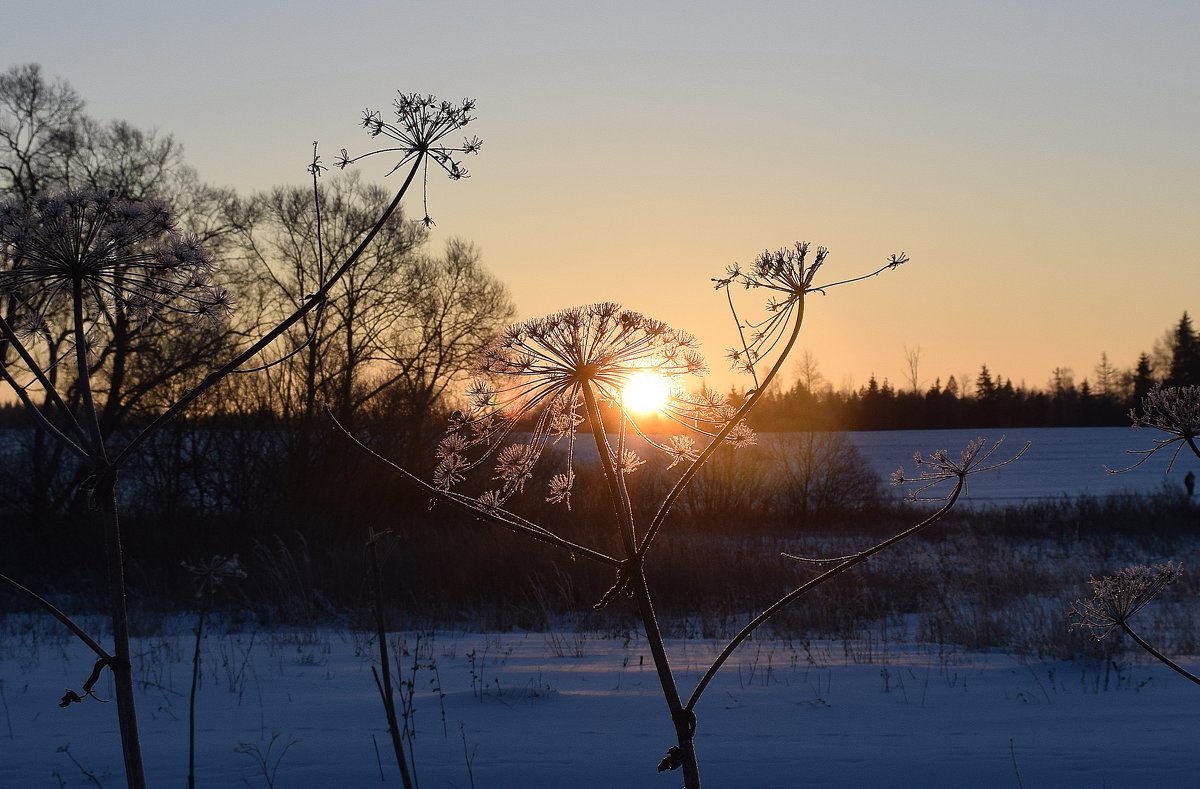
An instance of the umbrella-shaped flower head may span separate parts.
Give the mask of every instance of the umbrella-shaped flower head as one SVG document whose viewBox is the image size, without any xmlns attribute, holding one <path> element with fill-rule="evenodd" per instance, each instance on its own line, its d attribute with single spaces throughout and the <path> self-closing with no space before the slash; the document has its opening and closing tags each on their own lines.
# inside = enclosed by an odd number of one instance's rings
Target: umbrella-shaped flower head
<svg viewBox="0 0 1200 789">
<path fill-rule="evenodd" d="M 170 213 L 159 202 L 124 201 L 105 191 L 76 191 L 38 198 L 29 203 L 11 202 L 0 205 L 0 249 L 6 262 L 0 269 L 0 292 L 15 298 L 20 324 L 36 331 L 45 331 L 58 306 L 70 302 L 78 290 L 84 319 L 94 324 L 113 319 L 118 313 L 136 322 L 167 312 L 216 318 L 229 308 L 228 292 L 211 284 L 212 256 L 197 239 L 177 233 Z"/>
<path fill-rule="evenodd" d="M 610 302 L 568 309 L 546 317 L 515 324 L 506 331 L 500 341 L 485 351 L 477 372 L 481 375 L 467 391 L 465 408 L 453 414 L 446 436 L 439 446 L 435 484 L 447 489 L 465 480 L 469 471 L 489 461 L 498 487 L 486 499 L 496 505 L 523 489 L 549 444 L 562 441 L 566 444 L 566 469 L 550 480 L 547 500 L 568 502 L 575 476 L 573 465 L 575 442 L 580 428 L 602 437 L 601 415 L 592 407 L 599 402 L 617 410 L 621 436 L 627 423 L 637 431 L 637 414 L 626 405 L 626 387 L 650 374 L 666 382 L 659 414 L 707 435 L 726 422 L 734 411 L 718 396 L 708 393 L 697 396 L 687 395 L 679 379 L 702 374 L 706 369 L 691 335 Z M 694 442 L 688 436 L 677 436 L 662 444 L 649 440 L 677 462 L 695 458 Z M 620 443 L 612 455 L 616 468 L 625 473 L 633 472 L 643 461 Z M 730 436 L 739 444 L 753 439 L 744 427 Z M 513 440 L 518 430 L 524 439 Z"/>
</svg>

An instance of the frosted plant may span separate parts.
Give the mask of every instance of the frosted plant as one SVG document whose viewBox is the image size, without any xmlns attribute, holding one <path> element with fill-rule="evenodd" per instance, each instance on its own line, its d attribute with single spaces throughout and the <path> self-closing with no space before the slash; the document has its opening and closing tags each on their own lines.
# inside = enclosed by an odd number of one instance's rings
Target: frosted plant
<svg viewBox="0 0 1200 789">
<path fill-rule="evenodd" d="M 1071 628 L 1089 628 L 1099 641 L 1118 628 L 1127 634 L 1144 650 L 1188 679 L 1200 685 L 1200 678 L 1184 669 L 1153 647 L 1130 628 L 1128 621 L 1182 574 L 1182 565 L 1168 562 L 1151 567 L 1137 565 L 1125 568 L 1114 575 L 1090 580 L 1094 594 L 1090 601 L 1075 601 L 1069 613 L 1072 620 Z M 1134 429 L 1147 427 L 1167 433 L 1170 437 L 1154 439 L 1151 449 L 1127 450 L 1127 454 L 1140 457 L 1132 465 L 1119 469 L 1105 469 L 1111 474 L 1123 473 L 1136 469 L 1160 451 L 1177 444 L 1166 469 L 1169 473 L 1185 445 L 1200 459 L 1200 446 L 1196 443 L 1200 432 L 1200 386 L 1163 387 L 1158 384 L 1143 397 L 1140 410 L 1131 408 L 1130 416 Z"/>
<path fill-rule="evenodd" d="M 182 562 L 181 565 L 191 576 L 196 589 L 195 598 L 202 601 L 206 596 L 211 597 L 215 590 L 223 586 L 226 581 L 246 579 L 247 574 L 236 553 L 230 556 L 215 555 L 208 560 L 197 563 Z"/>
<path fill-rule="evenodd" d="M 927 459 L 919 452 L 914 453 L 913 460 L 918 470 L 913 474 L 906 474 L 902 466 L 890 475 L 891 482 L 895 485 L 910 483 L 918 486 L 906 491 L 906 498 L 911 501 L 944 501 L 964 490 L 967 476 L 992 471 L 1014 462 L 1029 448 L 1028 442 L 1016 453 L 1002 460 L 989 462 L 1002 445 L 1003 436 L 989 447 L 982 436 L 968 443 L 956 460 L 951 458 L 947 449 L 935 450 Z M 927 491 L 948 480 L 955 480 L 963 484 L 947 494 L 940 496 L 924 496 Z"/>
<path fill-rule="evenodd" d="M 825 293 L 828 289 L 875 276 L 887 269 L 893 269 L 907 262 L 905 254 L 892 255 L 885 266 L 867 275 L 817 285 L 812 284 L 830 252 L 824 247 L 818 247 L 810 262 L 809 255 L 812 246 L 807 242 L 797 242 L 792 247 L 760 253 L 746 269 L 736 264 L 727 269 L 726 277 L 714 279 L 717 288 L 728 290 L 730 285 L 737 284 L 747 289 L 765 289 L 772 292 L 766 305 L 767 317 L 757 322 L 738 323 L 742 338 L 742 347 L 730 351 L 728 355 L 734 366 L 755 377 L 757 383 L 756 363 L 775 348 L 786 336 L 793 318 L 802 322 L 805 294 L 813 292 Z M 730 307 L 734 303 L 730 294 Z"/>
<path fill-rule="evenodd" d="M 568 503 L 575 479 L 574 460 L 578 431 L 602 424 L 601 403 L 619 411 L 617 447 L 604 450 L 621 474 L 631 473 L 644 462 L 624 442 L 627 426 L 641 434 L 648 445 L 665 453 L 675 464 L 696 456 L 693 437 L 679 434 L 660 444 L 638 428 L 637 415 L 624 405 L 624 390 L 636 376 L 657 375 L 668 387 L 659 412 L 687 430 L 712 437 L 737 411 L 714 394 L 687 395 L 679 379 L 703 374 L 706 368 L 692 336 L 610 302 L 574 308 L 511 326 L 499 343 L 487 349 L 476 372 L 482 376 L 468 387 L 465 407 L 453 415 L 446 435 L 438 446 L 434 484 L 446 490 L 464 481 L 471 470 L 491 460 L 498 487 L 485 499 L 489 506 L 501 505 L 516 493 L 521 492 L 548 445 L 563 442 L 566 467 L 550 479 L 547 501 Z M 744 423 L 726 439 L 737 447 L 754 440 Z M 521 427 L 529 432 L 519 443 L 504 443 Z M 607 446 L 608 439 L 593 431 L 593 438 Z"/>
<path fill-rule="evenodd" d="M 1132 426 L 1136 429 L 1147 427 L 1167 433 L 1172 437 L 1154 439 L 1152 449 L 1129 450 L 1128 454 L 1139 456 L 1138 460 L 1130 466 L 1120 469 L 1108 469 L 1109 473 L 1122 473 L 1138 467 L 1159 451 L 1178 443 L 1166 470 L 1169 472 L 1185 445 L 1200 459 L 1200 446 L 1196 443 L 1200 434 L 1200 386 L 1163 387 L 1158 384 L 1142 398 L 1140 413 L 1136 408 L 1130 411 Z"/>
<path fill-rule="evenodd" d="M 428 210 L 428 164 L 431 160 L 453 180 L 469 177 L 467 169 L 460 164 L 459 156 L 478 153 L 483 143 L 478 137 L 464 138 L 461 144 L 446 143 L 447 137 L 465 127 L 474 120 L 475 101 L 467 99 L 457 103 L 437 100 L 435 96 L 401 92 L 393 103 L 396 123 L 384 121 L 380 111 L 364 110 L 362 124 L 372 137 L 382 137 L 393 140 L 398 144 L 353 157 L 343 148 L 337 163 L 342 169 L 369 156 L 388 154 L 396 156 L 396 162 L 389 174 L 414 161 L 422 166 L 424 222 L 427 227 L 434 224 Z"/>
<path fill-rule="evenodd" d="M 681 382 L 705 370 L 692 337 L 642 315 L 608 303 L 576 308 L 512 326 L 500 341 L 484 353 L 462 408 L 453 414 L 446 434 L 436 450 L 438 465 L 431 484 L 380 457 L 406 479 L 470 515 L 613 569 L 617 577 L 597 608 L 628 594 L 636 608 L 677 737 L 658 767 L 660 771 L 681 769 L 686 788 L 699 789 L 700 779 L 695 747 L 696 707 L 706 687 L 737 647 L 767 620 L 810 589 L 943 517 L 955 504 L 968 475 L 994 467 L 980 463 L 994 451 L 971 445 L 957 466 L 936 452 L 932 462 L 943 480 L 957 476 L 955 489 L 941 508 L 910 529 L 858 555 L 840 558 L 840 565 L 804 583 L 748 622 L 715 658 L 686 700 L 680 693 L 659 625 L 644 562 L 677 499 L 699 470 L 721 447 L 738 447 L 754 440 L 745 419 L 781 369 L 800 332 L 806 295 L 875 275 L 906 262 L 904 255 L 891 255 L 886 264 L 864 277 L 813 285 L 828 252 L 821 247 L 810 260 L 808 243 L 761 255 L 746 269 L 735 266 L 713 282 L 727 293 L 742 344 L 729 355 L 736 368 L 752 377 L 754 385 L 737 406 L 709 391 L 687 394 Z M 551 443 L 563 442 L 565 465 L 539 494 L 548 501 L 568 503 L 577 475 L 576 444 L 591 435 L 615 520 L 618 550 L 597 549 L 562 537 L 506 508 L 525 490 Z M 636 521 L 627 485 L 637 481 L 629 475 L 645 462 L 626 445 L 628 431 L 643 432 L 626 400 L 636 378 L 649 372 L 666 380 L 668 396 L 659 411 L 685 430 L 664 440 L 643 439 L 681 472 L 644 529 Z M 733 285 L 772 291 L 764 320 L 742 321 L 729 291 Z"/>
<path fill-rule="evenodd" d="M 1129 622 L 1142 609 L 1162 594 L 1164 589 L 1182 575 L 1183 565 L 1172 562 L 1152 566 L 1136 565 L 1123 568 L 1114 574 L 1089 581 L 1093 591 L 1092 599 L 1075 601 L 1068 613 L 1071 629 L 1082 628 L 1089 629 L 1096 640 L 1104 640 L 1115 628 L 1123 631 L 1151 655 L 1195 683 L 1200 684 L 1200 678 L 1184 669 L 1147 642 L 1131 629 Z"/>
<path fill-rule="evenodd" d="M 1124 568 L 1113 575 L 1089 580 L 1094 596 L 1089 600 L 1081 600 L 1074 603 L 1069 615 L 1073 621 L 1071 627 L 1090 629 L 1097 640 L 1104 639 L 1115 629 L 1125 626 L 1131 618 L 1161 594 L 1164 589 L 1182 575 L 1183 567 L 1170 561 L 1165 564 L 1152 566 L 1136 565 Z"/>
</svg>

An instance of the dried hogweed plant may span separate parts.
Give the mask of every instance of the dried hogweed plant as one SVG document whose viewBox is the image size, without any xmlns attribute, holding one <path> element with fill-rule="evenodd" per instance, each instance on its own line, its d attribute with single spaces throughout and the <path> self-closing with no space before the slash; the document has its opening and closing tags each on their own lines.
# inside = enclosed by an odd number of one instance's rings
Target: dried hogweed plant
<svg viewBox="0 0 1200 789">
<path fill-rule="evenodd" d="M 1132 408 L 1129 415 L 1134 429 L 1149 428 L 1168 434 L 1168 438 L 1153 439 L 1153 446 L 1148 449 L 1129 450 L 1128 454 L 1137 456 L 1138 460 L 1131 465 L 1120 469 L 1107 469 L 1112 474 L 1123 473 L 1139 467 L 1157 453 L 1175 445 L 1166 472 L 1171 470 L 1183 449 L 1187 448 L 1200 459 L 1200 446 L 1197 442 L 1200 437 L 1200 386 L 1165 387 L 1158 385 L 1151 389 L 1143 398 L 1139 409 Z"/>
<path fill-rule="evenodd" d="M 448 136 L 459 131 L 474 120 L 475 102 L 467 98 L 460 102 L 440 101 L 435 96 L 401 92 L 393 102 L 395 122 L 384 121 L 381 111 L 368 109 L 363 112 L 362 125 L 372 137 L 381 137 L 392 140 L 395 144 L 353 157 L 343 147 L 337 161 L 337 166 L 343 169 L 369 156 L 390 155 L 397 160 L 389 174 L 411 164 L 419 166 L 423 185 L 423 223 L 428 227 L 434 224 L 428 210 L 428 166 L 431 161 L 439 167 L 453 180 L 470 177 L 461 162 L 461 155 L 478 154 L 483 142 L 477 137 L 463 138 L 462 144 L 453 144 L 447 141 Z"/>
<path fill-rule="evenodd" d="M 480 465 L 493 463 L 495 487 L 478 498 L 487 506 L 499 506 L 522 490 L 549 444 L 565 443 L 565 468 L 551 478 L 546 501 L 569 504 L 574 482 L 575 445 L 581 425 L 586 432 L 602 423 L 601 403 L 620 410 L 618 442 L 609 455 L 615 469 L 629 475 L 645 462 L 624 444 L 627 427 L 640 433 L 650 446 L 672 457 L 672 465 L 696 457 L 695 440 L 687 434 L 672 437 L 666 445 L 657 442 L 638 429 L 636 415 L 623 406 L 624 392 L 638 375 L 660 377 L 668 395 L 660 412 L 694 433 L 713 435 L 734 411 L 718 396 L 690 397 L 678 379 L 702 375 L 706 370 L 692 336 L 609 302 L 576 308 L 511 326 L 499 343 L 485 350 L 478 372 L 488 377 L 475 380 L 466 393 L 466 407 L 452 415 L 449 429 L 439 445 L 434 484 L 448 491 Z M 529 435 L 518 442 L 507 441 L 516 427 L 529 427 Z M 743 424 L 735 440 L 748 440 L 750 434 Z"/>
<path fill-rule="evenodd" d="M 903 255 L 894 255 L 880 268 L 864 276 L 814 285 L 829 252 L 802 243 L 777 252 L 765 252 L 746 268 L 734 266 L 713 283 L 725 293 L 739 331 L 740 346 L 729 353 L 734 366 L 750 376 L 754 385 L 737 405 L 712 392 L 689 393 L 685 383 L 706 370 L 692 336 L 640 314 L 609 303 L 578 307 L 513 326 L 481 359 L 461 410 L 454 413 L 437 451 L 438 466 L 430 483 L 383 459 L 400 475 L 423 488 L 437 500 L 458 507 L 475 517 L 613 569 L 615 581 L 596 606 L 605 606 L 625 593 L 633 599 L 677 737 L 658 767 L 660 771 L 682 769 L 685 787 L 701 786 L 694 740 L 697 726 L 696 707 L 706 687 L 736 649 L 759 626 L 810 589 L 940 518 L 956 502 L 968 475 L 991 468 L 974 445 L 959 466 L 933 464 L 958 481 L 946 504 L 916 527 L 860 555 L 838 559 L 840 566 L 813 578 L 753 618 L 730 640 L 686 699 L 682 694 L 664 641 L 645 567 L 646 556 L 662 535 L 672 507 L 699 469 L 721 448 L 745 446 L 755 439 L 745 420 L 783 366 L 800 333 L 807 296 L 882 273 L 907 261 Z M 619 550 L 611 552 L 570 540 L 510 510 L 509 502 L 523 492 L 569 508 L 584 441 L 595 451 L 604 478 Z M 647 523 L 637 523 L 628 488 L 647 459 L 632 451 L 630 437 L 637 434 L 638 445 L 678 470 L 678 476 Z M 659 376 L 666 398 L 659 411 L 679 430 L 665 440 L 644 434 L 627 399 L 633 381 L 646 374 Z M 736 286 L 772 291 L 764 318 L 748 322 L 739 315 L 732 292 Z M 562 447 L 552 461 L 562 464 L 535 495 L 530 489 L 537 465 L 546 461 L 551 446 Z"/>
<path fill-rule="evenodd" d="M 1089 600 L 1077 600 L 1070 610 L 1071 628 L 1086 628 L 1100 641 L 1116 629 L 1126 633 L 1139 647 L 1183 676 L 1200 685 L 1200 679 L 1163 654 L 1130 628 L 1129 620 L 1183 573 L 1182 565 L 1170 561 L 1154 566 L 1136 565 L 1124 568 L 1113 575 L 1090 580 L 1094 596 Z M 1170 473 L 1185 446 L 1200 460 L 1200 446 L 1196 443 L 1200 433 L 1200 386 L 1164 387 L 1158 384 L 1143 397 L 1140 408 L 1131 409 L 1130 418 L 1135 429 L 1146 427 L 1166 433 L 1169 437 L 1153 439 L 1153 447 L 1126 451 L 1138 459 L 1131 465 L 1118 469 L 1106 469 L 1113 475 L 1137 469 L 1156 454 L 1174 446 L 1166 471 Z"/>
<path fill-rule="evenodd" d="M 392 172 L 406 168 L 404 180 L 354 250 L 327 272 L 323 262 L 314 261 L 323 282 L 295 311 L 164 409 L 131 437 L 103 431 L 95 379 L 102 354 L 117 327 L 168 318 L 187 326 L 222 319 L 232 307 L 228 292 L 213 283 L 215 264 L 207 250 L 193 238 L 178 232 L 170 211 L 159 203 L 131 201 L 109 191 L 71 192 L 0 204 L 0 302 L 6 305 L 0 317 L 0 380 L 10 387 L 39 427 L 79 460 L 89 475 L 86 485 L 104 537 L 113 646 L 111 652 L 61 609 L 16 580 L 0 574 L 0 581 L 53 616 L 93 651 L 98 659 L 81 693 L 67 691 L 62 706 L 86 700 L 105 668 L 112 671 L 127 785 L 136 789 L 146 786 L 135 704 L 121 526 L 118 512 L 117 475 L 140 447 L 188 405 L 229 375 L 263 369 L 252 362 L 309 313 L 324 306 L 335 285 L 357 262 L 398 207 L 414 180 L 431 158 L 454 179 L 466 176 L 455 156 L 479 150 L 477 138 L 455 148 L 441 140 L 472 121 L 473 101 L 452 104 L 410 94 L 399 94 L 396 123 L 363 122 L 372 136 L 387 135 L 398 143 L 385 150 L 400 157 Z M 315 180 L 323 169 L 316 153 L 309 168 Z M 208 578 L 215 581 L 221 568 L 210 566 Z M 343 152 L 343 166 L 353 161 Z"/>
<path fill-rule="evenodd" d="M 1161 595 L 1165 588 L 1179 578 L 1183 571 L 1182 565 L 1172 562 L 1153 566 L 1137 565 L 1124 568 L 1111 575 L 1089 580 L 1093 592 L 1092 599 L 1075 601 L 1069 612 L 1072 629 L 1080 628 L 1090 630 L 1095 640 L 1102 640 L 1115 630 L 1121 630 L 1148 653 L 1181 675 L 1199 685 L 1200 679 L 1158 650 L 1132 629 L 1129 623 L 1132 617 Z"/>
</svg>

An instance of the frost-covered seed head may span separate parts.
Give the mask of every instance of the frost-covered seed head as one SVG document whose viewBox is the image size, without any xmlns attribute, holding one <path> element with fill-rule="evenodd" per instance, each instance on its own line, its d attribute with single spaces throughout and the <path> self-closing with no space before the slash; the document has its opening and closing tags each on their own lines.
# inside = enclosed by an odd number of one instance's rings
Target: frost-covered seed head
<svg viewBox="0 0 1200 789">
<path fill-rule="evenodd" d="M 1158 452 L 1174 444 L 1178 444 L 1166 469 L 1169 473 L 1185 445 L 1200 459 L 1200 386 L 1163 387 L 1159 385 L 1150 390 L 1143 398 L 1140 405 L 1140 411 L 1136 408 L 1129 412 L 1134 429 L 1146 427 L 1164 432 L 1171 437 L 1154 439 L 1152 448 L 1143 450 L 1130 450 L 1128 454 L 1139 456 L 1138 460 L 1130 466 L 1119 469 L 1108 469 L 1109 473 L 1121 473 L 1137 468 Z"/>
<path fill-rule="evenodd" d="M 1005 440 L 1002 436 L 989 447 L 982 436 L 968 443 L 956 459 L 952 459 L 947 449 L 936 450 L 927 458 L 919 452 L 914 453 L 913 459 L 918 471 L 914 474 L 907 474 L 902 466 L 890 475 L 890 482 L 895 485 L 914 483 L 918 486 L 906 493 L 906 498 L 913 501 L 944 501 L 948 496 L 924 496 L 925 492 L 946 480 L 961 480 L 964 484 L 968 476 L 997 469 L 1015 461 L 1029 448 L 1028 443 L 1012 456 L 1000 461 L 989 462 Z"/>
<path fill-rule="evenodd" d="M 1126 624 L 1135 614 L 1160 595 L 1165 588 L 1179 578 L 1183 571 L 1182 565 L 1172 562 L 1157 565 L 1136 565 L 1124 568 L 1112 575 L 1088 581 L 1094 590 L 1091 600 L 1076 600 L 1068 613 L 1072 628 L 1088 628 L 1098 641 L 1104 638 L 1114 629 Z"/>
<path fill-rule="evenodd" d="M 470 470 L 493 458 L 493 479 L 500 483 L 495 499 L 500 504 L 522 489 L 548 444 L 566 440 L 566 470 L 550 478 L 547 501 L 568 503 L 574 479 L 574 447 L 578 431 L 587 425 L 583 392 L 586 385 L 599 401 L 617 409 L 636 431 L 635 415 L 623 408 L 623 389 L 634 376 L 652 372 L 671 381 L 670 397 L 661 414 L 692 430 L 711 435 L 725 425 L 735 410 L 717 393 L 687 394 L 678 379 L 702 374 L 706 370 L 692 336 L 610 302 L 564 310 L 546 317 L 514 324 L 505 331 L 498 342 L 484 351 L 478 367 L 479 378 L 466 389 L 464 408 L 451 416 L 447 435 L 438 448 L 434 484 L 447 489 L 463 482 Z M 664 445 L 649 442 L 677 463 L 699 456 L 690 438 L 677 436 Z M 626 447 L 614 459 L 619 472 L 629 474 L 644 464 L 644 460 Z M 742 423 L 731 432 L 728 441 L 736 446 L 753 442 L 753 433 Z M 516 444 L 504 441 L 519 425 L 532 435 Z"/>
</svg>

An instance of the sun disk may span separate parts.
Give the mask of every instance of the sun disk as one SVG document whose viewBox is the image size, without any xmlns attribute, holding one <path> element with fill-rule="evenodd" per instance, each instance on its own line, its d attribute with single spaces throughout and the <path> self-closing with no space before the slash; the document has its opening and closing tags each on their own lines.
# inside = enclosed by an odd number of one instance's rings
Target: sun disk
<svg viewBox="0 0 1200 789">
<path fill-rule="evenodd" d="M 625 407 L 634 413 L 647 414 L 661 410 L 669 402 L 671 385 L 667 377 L 651 372 L 640 372 L 632 375 L 623 387 L 622 392 Z"/>
</svg>

